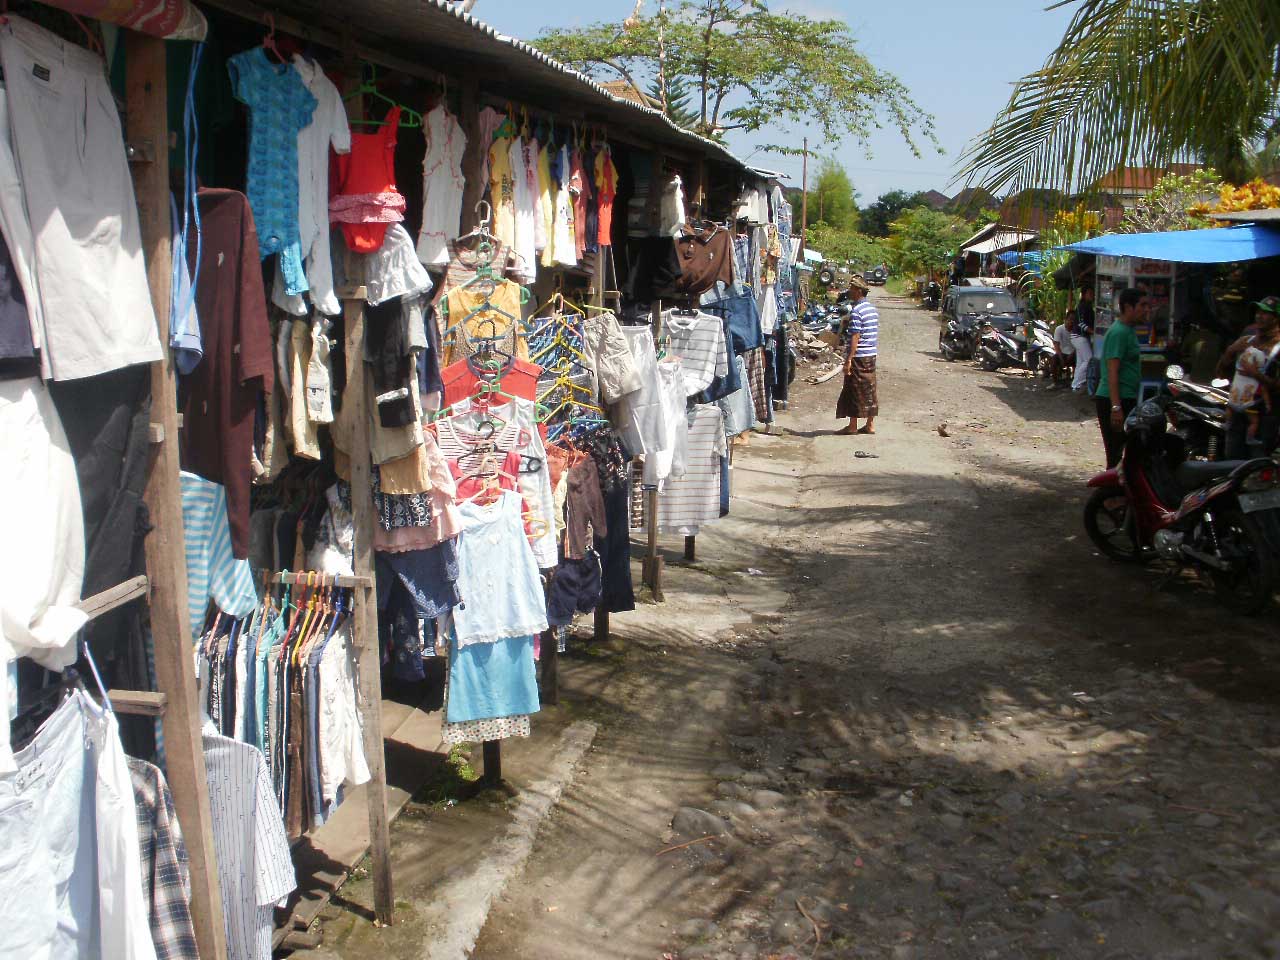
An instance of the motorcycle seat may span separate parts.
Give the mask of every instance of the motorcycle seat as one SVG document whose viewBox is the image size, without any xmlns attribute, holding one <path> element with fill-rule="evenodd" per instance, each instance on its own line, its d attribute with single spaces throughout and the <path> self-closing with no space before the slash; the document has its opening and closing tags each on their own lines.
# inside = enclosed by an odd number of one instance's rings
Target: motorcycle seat
<svg viewBox="0 0 1280 960">
<path fill-rule="evenodd" d="M 1184 490 L 1191 491 L 1217 480 L 1225 478 L 1247 460 L 1229 460 L 1227 461 L 1186 461 L 1176 468 L 1175 479 Z"/>
</svg>

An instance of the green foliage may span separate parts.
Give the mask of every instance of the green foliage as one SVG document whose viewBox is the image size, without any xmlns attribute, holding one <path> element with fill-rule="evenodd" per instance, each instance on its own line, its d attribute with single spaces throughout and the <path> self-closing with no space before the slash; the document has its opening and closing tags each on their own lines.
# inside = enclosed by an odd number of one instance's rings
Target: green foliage
<svg viewBox="0 0 1280 960">
<path fill-rule="evenodd" d="M 839 227 L 820 221 L 810 225 L 806 235 L 806 246 L 820 252 L 826 259 L 851 262 L 859 269 L 889 261 L 892 252 L 886 240 L 868 236 L 853 229 Z"/>
<path fill-rule="evenodd" d="M 1081 202 L 1073 209 L 1059 212 L 1041 233 L 1039 239 L 1042 249 L 1039 278 L 1028 275 L 1025 279 L 1024 294 L 1030 307 L 1045 321 L 1056 324 L 1064 320 L 1071 301 L 1070 285 L 1058 286 L 1052 274 L 1068 264 L 1074 253 L 1060 248 L 1098 234 L 1101 229 L 1101 219 L 1089 210 L 1086 204 Z"/>
<path fill-rule="evenodd" d="M 898 272 L 931 273 L 945 267 L 960 244 L 973 233 L 971 224 L 953 215 L 923 207 L 917 207 L 906 211 L 890 225 L 889 249 L 893 252 L 890 261 Z"/>
<path fill-rule="evenodd" d="M 853 230 L 857 228 L 858 212 L 856 204 L 856 194 L 852 182 L 843 167 L 830 158 L 823 158 L 808 196 L 808 215 L 814 219 L 844 230 Z M 795 222 L 800 222 L 797 216 Z"/>
<path fill-rule="evenodd" d="M 717 138 L 732 130 L 757 131 L 767 126 L 812 125 L 832 144 L 849 135 L 868 149 L 873 131 L 888 124 L 918 153 L 917 136 L 937 147 L 933 119 L 914 103 L 898 78 L 877 68 L 859 49 L 845 22 L 815 19 L 791 12 L 772 14 L 764 0 L 672 0 L 664 12 L 627 20 L 631 28 L 609 23 L 545 31 L 534 43 L 546 53 L 592 76 L 626 79 L 636 86 L 657 76 L 660 47 L 665 50 L 664 73 L 669 82 L 688 82 L 691 90 L 691 108 L 698 114 L 696 131 Z"/>
<path fill-rule="evenodd" d="M 890 226 L 906 210 L 930 205 L 923 192 L 908 193 L 901 190 L 894 190 L 883 194 L 872 204 L 861 211 L 860 226 L 863 232 L 876 237 L 889 237 Z"/>
<path fill-rule="evenodd" d="M 692 90 L 688 80 L 678 77 L 668 77 L 666 85 L 666 115 L 679 126 L 689 130 L 697 130 L 700 115 L 691 107 Z M 656 75 L 650 83 L 647 94 L 657 105 L 662 103 L 662 91 Z"/>
<path fill-rule="evenodd" d="M 1151 190 L 1136 202 L 1135 207 L 1125 213 L 1118 232 L 1131 233 L 1186 230 L 1210 227 L 1215 222 L 1190 212 L 1193 206 L 1207 204 L 1217 200 L 1223 185 L 1215 170 L 1202 168 L 1188 175 L 1169 174 L 1158 180 Z"/>
<path fill-rule="evenodd" d="M 975 180 L 992 189 L 1055 186 L 1068 190 L 1094 183 L 1118 166 L 1135 165 L 1163 168 L 1190 155 L 1213 165 L 1234 183 L 1246 180 L 1263 144 L 1275 141 L 1280 129 L 1280 4 L 1275 0 L 1077 0 L 1077 10 L 1063 38 L 1041 69 L 1023 78 L 994 122 L 966 151 L 960 177 Z"/>
</svg>

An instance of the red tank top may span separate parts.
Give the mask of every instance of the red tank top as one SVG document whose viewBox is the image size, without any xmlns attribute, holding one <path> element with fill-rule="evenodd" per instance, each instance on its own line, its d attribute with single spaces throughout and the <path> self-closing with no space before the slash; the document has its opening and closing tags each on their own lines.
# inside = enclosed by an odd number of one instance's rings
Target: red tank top
<svg viewBox="0 0 1280 960">
<path fill-rule="evenodd" d="M 382 126 L 374 133 L 352 133 L 350 154 L 336 154 L 337 189 L 330 203 L 330 219 L 339 222 L 349 249 L 359 253 L 370 253 L 381 249 L 389 223 L 403 221 L 405 201 L 396 188 L 394 166 L 400 109 L 397 105 L 389 111 Z"/>
</svg>

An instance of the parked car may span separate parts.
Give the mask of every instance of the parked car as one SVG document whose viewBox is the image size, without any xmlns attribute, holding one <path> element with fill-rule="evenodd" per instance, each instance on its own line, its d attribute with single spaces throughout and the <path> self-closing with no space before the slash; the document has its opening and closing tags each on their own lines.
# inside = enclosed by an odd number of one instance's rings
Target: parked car
<svg viewBox="0 0 1280 960">
<path fill-rule="evenodd" d="M 1014 297 L 1006 290 L 990 287 L 975 287 L 962 286 L 948 288 L 943 301 L 940 320 L 945 329 L 948 320 L 958 321 L 965 319 L 972 321 L 988 319 L 1003 332 L 1011 332 L 1015 326 L 1023 321 L 1023 316 Z"/>
</svg>

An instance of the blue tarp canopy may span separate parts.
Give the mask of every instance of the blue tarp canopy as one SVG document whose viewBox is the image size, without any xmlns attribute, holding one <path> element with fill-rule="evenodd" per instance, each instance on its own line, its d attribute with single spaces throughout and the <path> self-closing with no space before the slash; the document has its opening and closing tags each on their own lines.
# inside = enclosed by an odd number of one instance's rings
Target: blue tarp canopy
<svg viewBox="0 0 1280 960">
<path fill-rule="evenodd" d="M 1044 256 L 1043 251 L 1035 250 L 1033 251 L 1009 251 L 995 255 L 998 260 L 1009 266 L 1019 266 L 1031 273 L 1040 273 L 1041 264 Z"/>
<path fill-rule="evenodd" d="M 1253 260 L 1280 255 L 1280 229 L 1250 224 L 1238 226 L 1180 231 L 1129 234 L 1110 234 L 1067 245 L 1064 249 L 1090 254 L 1189 263 L 1222 263 Z"/>
</svg>

